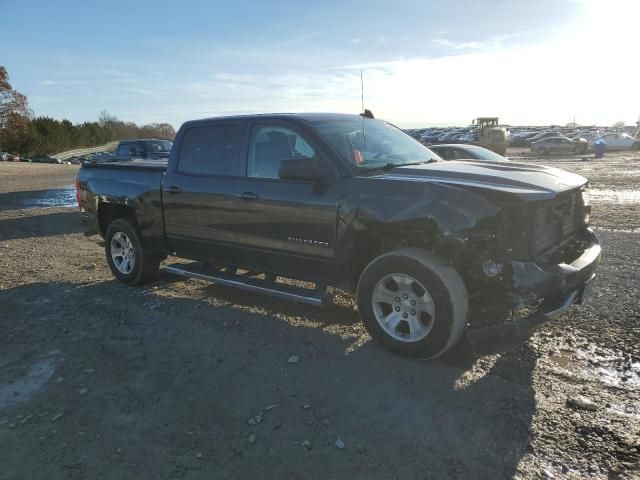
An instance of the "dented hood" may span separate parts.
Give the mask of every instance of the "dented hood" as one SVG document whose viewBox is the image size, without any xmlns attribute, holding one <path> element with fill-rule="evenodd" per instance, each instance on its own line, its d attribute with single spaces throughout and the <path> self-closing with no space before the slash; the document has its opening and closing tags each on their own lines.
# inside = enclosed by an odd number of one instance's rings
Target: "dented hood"
<svg viewBox="0 0 640 480">
<path fill-rule="evenodd" d="M 561 192 L 578 188 L 586 184 L 588 180 L 583 177 L 560 169 L 529 164 L 510 162 L 443 161 L 419 165 L 399 166 L 375 176 L 380 179 L 423 182 L 433 182 L 443 184 L 480 188 L 512 193 L 529 200 L 543 199 L 552 197 Z"/>
</svg>

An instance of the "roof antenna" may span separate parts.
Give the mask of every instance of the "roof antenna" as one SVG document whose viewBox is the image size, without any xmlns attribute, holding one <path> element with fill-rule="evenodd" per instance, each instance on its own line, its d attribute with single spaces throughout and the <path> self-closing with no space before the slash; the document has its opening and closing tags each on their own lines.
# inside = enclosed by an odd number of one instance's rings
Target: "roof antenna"
<svg viewBox="0 0 640 480">
<path fill-rule="evenodd" d="M 363 75 L 363 71 L 361 68 L 361 96 L 362 118 L 363 142 L 362 161 L 364 164 L 365 160 L 366 144 L 365 121 L 366 111 L 364 105 L 364 90 Z"/>
<path fill-rule="evenodd" d="M 372 118 L 373 120 L 374 116 L 370 109 L 365 109 L 364 104 L 364 94 L 363 75 L 363 71 L 361 68 L 361 98 L 362 112 L 361 114 L 363 117 Z"/>
<path fill-rule="evenodd" d="M 361 74 L 361 104 L 363 115 L 365 111 L 364 102 L 364 92 L 363 75 L 363 71 L 362 68 L 360 72 Z"/>
</svg>

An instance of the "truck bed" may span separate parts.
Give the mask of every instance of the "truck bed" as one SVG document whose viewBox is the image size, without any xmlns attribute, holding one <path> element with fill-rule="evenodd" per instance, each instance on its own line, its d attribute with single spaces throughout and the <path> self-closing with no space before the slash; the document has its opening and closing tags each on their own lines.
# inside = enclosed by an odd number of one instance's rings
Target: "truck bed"
<svg viewBox="0 0 640 480">
<path fill-rule="evenodd" d="M 83 165 L 83 168 L 98 168 L 121 169 L 136 169 L 152 171 L 159 171 L 163 172 L 166 171 L 167 165 L 167 160 L 155 160 L 137 159 L 135 160 L 125 160 L 112 162 L 94 163 L 87 163 Z"/>
</svg>

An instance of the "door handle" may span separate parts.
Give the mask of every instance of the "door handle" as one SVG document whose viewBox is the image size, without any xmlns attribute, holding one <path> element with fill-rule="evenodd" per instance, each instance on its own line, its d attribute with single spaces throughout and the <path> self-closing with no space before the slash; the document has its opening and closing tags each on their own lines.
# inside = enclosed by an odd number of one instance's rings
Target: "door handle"
<svg viewBox="0 0 640 480">
<path fill-rule="evenodd" d="M 171 186 L 167 188 L 167 192 L 170 194 L 178 194 L 182 193 L 182 189 L 176 186 Z"/>
<path fill-rule="evenodd" d="M 255 200 L 259 199 L 259 196 L 256 194 L 252 192 L 243 192 L 238 194 L 237 193 L 236 197 L 241 198 L 248 201 L 249 200 Z"/>
</svg>

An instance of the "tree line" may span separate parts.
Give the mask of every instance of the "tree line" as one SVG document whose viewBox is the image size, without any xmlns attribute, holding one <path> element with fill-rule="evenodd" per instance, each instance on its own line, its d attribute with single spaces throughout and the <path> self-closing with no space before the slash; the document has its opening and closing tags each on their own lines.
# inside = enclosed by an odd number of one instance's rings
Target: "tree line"
<svg viewBox="0 0 640 480">
<path fill-rule="evenodd" d="M 154 123 L 140 126 L 133 122 L 122 121 L 104 111 L 100 113 L 97 121 L 74 124 L 68 120 L 59 120 L 44 116 L 35 117 L 28 105 L 27 97 L 13 89 L 9 81 L 9 76 L 5 67 L 0 66 L 0 151 L 5 151 L 22 156 L 31 156 L 53 154 L 72 149 L 101 145 L 110 141 L 131 138 L 155 138 L 173 140 L 176 131 L 169 123 Z"/>
</svg>

